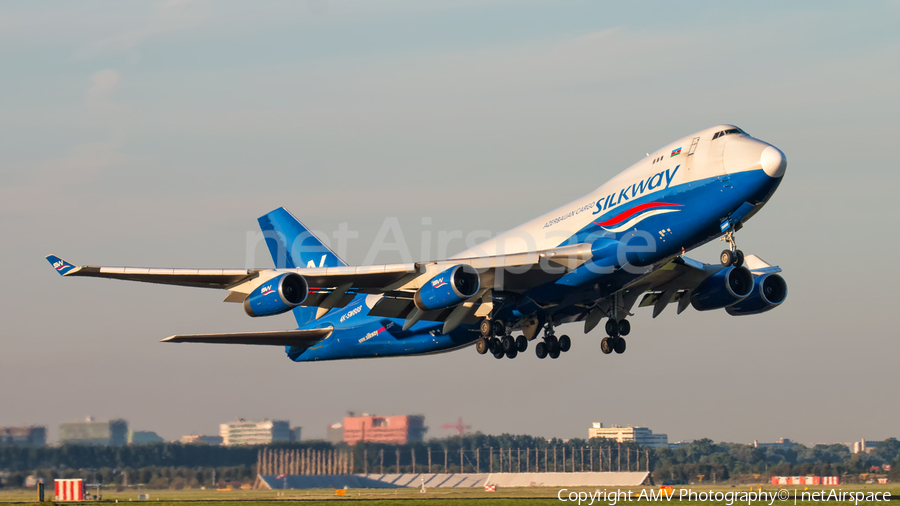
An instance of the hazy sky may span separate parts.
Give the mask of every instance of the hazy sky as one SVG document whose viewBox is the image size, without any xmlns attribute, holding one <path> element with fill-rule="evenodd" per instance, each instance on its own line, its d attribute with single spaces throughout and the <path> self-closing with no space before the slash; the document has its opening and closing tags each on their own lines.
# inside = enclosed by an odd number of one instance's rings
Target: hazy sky
<svg viewBox="0 0 900 506">
<path fill-rule="evenodd" d="M 438 427 L 461 416 L 477 431 L 585 438 L 591 422 L 643 424 L 676 440 L 771 441 L 784 436 L 804 443 L 899 437 L 896 363 L 900 348 L 893 312 L 897 310 L 897 154 L 900 77 L 900 2 L 763 2 L 354 1 L 311 0 L 306 2 L 4 2 L 0 10 L 0 255 L 6 272 L 0 298 L 0 424 L 44 424 L 55 440 L 58 423 L 87 416 L 126 418 L 135 430 L 154 430 L 169 439 L 190 433 L 217 433 L 219 423 L 236 418 L 287 418 L 309 437 L 325 437 L 325 427 L 351 410 L 384 414 L 423 413 L 434 437 L 452 434 Z M 342 224 L 359 233 L 346 257 L 361 263 L 384 220 L 397 219 L 411 245 L 426 231 L 504 231 L 584 194 L 666 142 L 719 123 L 733 123 L 782 149 L 790 160 L 785 180 L 772 200 L 737 236 L 740 247 L 784 268 L 790 294 L 782 308 L 753 318 L 670 309 L 654 320 L 646 307 L 633 318 L 627 354 L 607 356 L 599 351 L 602 329 L 585 336 L 579 323 L 562 328 L 573 337 L 573 350 L 556 360 L 537 360 L 531 348 L 517 360 L 497 360 L 468 349 L 438 356 L 301 364 L 292 363 L 280 348 L 160 344 L 156 341 L 172 334 L 291 328 L 291 315 L 251 320 L 237 304 L 222 303 L 225 292 L 90 279 L 60 279 L 42 257 L 53 252 L 77 264 L 177 267 L 270 267 L 271 258 L 251 241 L 258 216 L 283 205 L 311 226 L 330 235 Z M 715 263 L 721 242 L 692 252 L 698 260 Z M 375 262 L 399 261 L 397 255 L 381 254 Z"/>
</svg>

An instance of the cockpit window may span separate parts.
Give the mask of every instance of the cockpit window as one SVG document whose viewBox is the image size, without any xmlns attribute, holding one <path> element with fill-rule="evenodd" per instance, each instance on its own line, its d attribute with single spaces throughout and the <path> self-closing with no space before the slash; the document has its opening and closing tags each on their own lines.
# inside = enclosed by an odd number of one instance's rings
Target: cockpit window
<svg viewBox="0 0 900 506">
<path fill-rule="evenodd" d="M 714 140 L 722 136 L 732 134 L 746 134 L 741 129 L 737 128 L 733 128 L 731 129 L 730 129 L 718 132 L 714 135 L 713 140 Z"/>
</svg>

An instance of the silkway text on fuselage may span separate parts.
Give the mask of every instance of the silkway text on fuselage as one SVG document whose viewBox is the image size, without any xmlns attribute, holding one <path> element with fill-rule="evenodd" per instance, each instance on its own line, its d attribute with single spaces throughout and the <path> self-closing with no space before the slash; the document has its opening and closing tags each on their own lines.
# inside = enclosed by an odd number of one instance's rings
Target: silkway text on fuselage
<svg viewBox="0 0 900 506">
<path fill-rule="evenodd" d="M 570 217 L 592 208 L 595 208 L 593 215 L 603 212 L 631 199 L 636 198 L 642 195 L 646 192 L 654 191 L 665 183 L 664 187 L 659 189 L 668 189 L 681 165 L 677 165 L 674 169 L 667 169 L 652 175 L 645 180 L 640 181 L 608 195 L 600 199 L 595 202 L 584 206 L 548 221 L 543 228 L 547 228 L 565 220 Z"/>
</svg>

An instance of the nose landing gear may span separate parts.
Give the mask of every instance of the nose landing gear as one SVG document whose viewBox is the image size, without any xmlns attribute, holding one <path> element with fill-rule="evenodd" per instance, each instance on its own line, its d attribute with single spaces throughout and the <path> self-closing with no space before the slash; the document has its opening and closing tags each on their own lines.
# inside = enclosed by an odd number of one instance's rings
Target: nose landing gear
<svg viewBox="0 0 900 506">
<path fill-rule="evenodd" d="M 721 240 L 725 241 L 729 244 L 730 249 L 723 250 L 720 256 L 720 261 L 723 266 L 727 267 L 731 266 L 740 267 L 744 264 L 744 253 L 736 247 L 736 243 L 734 239 L 734 229 L 732 228 L 727 231 Z"/>
</svg>

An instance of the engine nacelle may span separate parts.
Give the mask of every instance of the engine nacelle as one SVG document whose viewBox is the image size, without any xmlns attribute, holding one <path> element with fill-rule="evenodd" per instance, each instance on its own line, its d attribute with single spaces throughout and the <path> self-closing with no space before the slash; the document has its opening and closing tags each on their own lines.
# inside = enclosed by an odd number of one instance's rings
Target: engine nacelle
<svg viewBox="0 0 900 506">
<path fill-rule="evenodd" d="M 245 312 L 252 317 L 277 315 L 288 311 L 298 306 L 304 302 L 308 294 L 308 284 L 305 278 L 295 273 L 285 273 L 271 279 L 255 289 L 245 298 L 243 305 Z"/>
<path fill-rule="evenodd" d="M 753 276 L 746 267 L 728 267 L 707 278 L 700 285 L 691 295 L 691 303 L 694 308 L 701 311 L 719 309 L 729 306 L 751 295 L 754 284 Z"/>
<path fill-rule="evenodd" d="M 418 309 L 425 311 L 442 309 L 459 304 L 476 294 L 480 287 L 480 274 L 472 267 L 464 264 L 455 266 L 438 274 L 416 291 L 413 301 Z"/>
<path fill-rule="evenodd" d="M 740 315 L 750 315 L 762 313 L 770 310 L 778 306 L 786 299 L 787 293 L 787 285 L 783 278 L 777 274 L 764 274 L 755 278 L 754 285 L 751 295 L 735 304 L 726 308 L 727 313 L 735 316 Z"/>
</svg>

